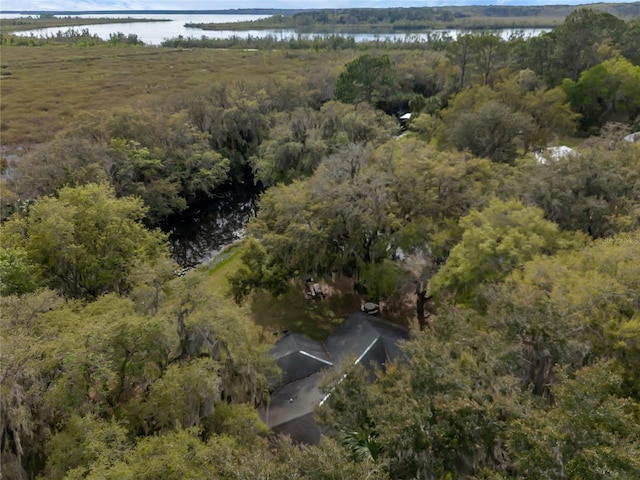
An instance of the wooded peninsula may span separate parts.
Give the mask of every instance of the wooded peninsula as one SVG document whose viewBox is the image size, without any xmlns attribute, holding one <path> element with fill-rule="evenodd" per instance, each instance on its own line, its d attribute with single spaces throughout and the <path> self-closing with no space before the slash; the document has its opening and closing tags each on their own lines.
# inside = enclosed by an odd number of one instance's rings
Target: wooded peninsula
<svg viewBox="0 0 640 480">
<path fill-rule="evenodd" d="M 589 7 L 524 7 L 540 12 L 563 11 L 553 29 L 538 36 L 504 38 L 492 32 L 362 42 L 332 33 L 309 38 L 173 38 L 156 47 L 144 45 L 136 36 L 114 33 L 108 41 L 76 28 L 47 38 L 15 36 L 2 24 L 0 72 L 0 464 L 2 479 L 239 479 L 383 480 L 629 479 L 640 478 L 640 114 L 640 20 L 636 3 Z M 168 243 L 171 220 L 215 202 L 226 191 L 250 186 L 261 193 L 242 238 L 208 262 L 191 269 L 178 265 Z M 389 25 L 396 10 L 404 11 L 400 24 L 458 21 L 477 8 L 487 19 L 494 6 L 427 9 L 368 9 L 359 22 Z M 303 419 L 322 436 L 309 442 L 293 423 Z M 282 18 L 287 21 L 321 23 L 314 10 Z M 330 11 L 327 24 L 352 13 Z"/>
<path fill-rule="evenodd" d="M 187 26 L 209 30 L 277 29 L 287 28 L 305 32 L 347 31 L 352 33 L 362 31 L 415 31 L 433 29 L 458 29 L 479 30 L 483 29 L 555 27 L 561 24 L 567 16 L 580 7 L 567 5 L 515 6 L 496 5 L 486 6 L 471 6 L 376 8 L 323 9 L 275 14 L 267 18 L 245 22 L 221 23 L 194 23 Z M 640 2 L 632 3 L 601 3 L 591 4 L 589 8 L 625 19 L 631 19 L 640 15 Z"/>
</svg>

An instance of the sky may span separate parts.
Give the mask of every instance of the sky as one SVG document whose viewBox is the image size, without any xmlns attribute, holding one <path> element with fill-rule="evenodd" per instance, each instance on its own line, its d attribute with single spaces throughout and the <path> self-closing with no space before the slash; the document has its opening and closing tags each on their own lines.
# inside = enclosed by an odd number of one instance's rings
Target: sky
<svg viewBox="0 0 640 480">
<path fill-rule="evenodd" d="M 337 8 L 364 7 L 423 6 L 432 6 L 486 4 L 526 4 L 530 5 L 592 3 L 590 0 L 403 0 L 307 0 L 303 2 L 296 0 L 236 0 L 232 2 L 226 0 L 76 0 L 0 0 L 0 11 L 53 11 L 57 10 L 72 11 L 119 10 L 207 10 L 249 8 Z M 608 0 L 612 1 L 626 1 L 624 0 Z"/>
</svg>

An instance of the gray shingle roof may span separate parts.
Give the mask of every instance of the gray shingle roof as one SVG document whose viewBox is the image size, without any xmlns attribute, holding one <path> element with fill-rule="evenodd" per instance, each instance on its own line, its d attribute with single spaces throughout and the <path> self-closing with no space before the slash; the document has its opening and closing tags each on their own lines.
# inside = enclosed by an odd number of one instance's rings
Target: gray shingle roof
<svg viewBox="0 0 640 480">
<path fill-rule="evenodd" d="M 283 385 L 272 393 L 269 407 L 261 411 L 262 418 L 274 432 L 290 435 L 294 441 L 306 443 L 318 443 L 320 438 L 320 429 L 313 419 L 313 411 L 324 397 L 319 388 L 321 370 L 341 366 L 346 362 L 356 362 L 368 367 L 384 368 L 386 360 L 396 358 L 402 354 L 398 341 L 409 339 L 409 333 L 406 329 L 362 312 L 356 312 L 347 318 L 326 341 L 324 346 L 318 342 L 294 333 L 287 335 L 277 342 L 271 351 L 283 371 Z"/>
<path fill-rule="evenodd" d="M 324 395 L 319 388 L 321 374 L 318 372 L 308 377 L 283 386 L 272 393 L 268 407 L 262 411 L 263 420 L 275 431 L 291 435 L 292 439 L 301 442 L 308 442 L 308 438 L 300 433 L 304 431 L 296 422 L 303 422 L 306 426 L 309 421 L 305 417 L 313 414 L 315 406 L 319 404 Z"/>
<path fill-rule="evenodd" d="M 331 367 L 332 363 L 329 358 L 322 344 L 302 335 L 292 333 L 288 333 L 274 345 L 271 351 L 283 373 L 282 384 L 288 384 L 309 376 L 325 368 Z"/>
<path fill-rule="evenodd" d="M 393 357 L 398 353 L 397 342 L 409 338 L 408 331 L 401 327 L 362 312 L 356 312 L 347 318 L 326 341 L 326 349 L 336 365 L 340 366 L 343 361 L 354 356 L 356 363 L 361 363 L 367 367 L 370 363 L 374 359 L 379 365 L 383 365 L 386 361 L 387 354 Z"/>
</svg>

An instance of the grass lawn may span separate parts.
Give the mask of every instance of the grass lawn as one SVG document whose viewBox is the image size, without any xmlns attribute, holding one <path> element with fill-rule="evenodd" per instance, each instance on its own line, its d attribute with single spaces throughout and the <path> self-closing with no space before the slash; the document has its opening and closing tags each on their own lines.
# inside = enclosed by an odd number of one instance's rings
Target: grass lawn
<svg viewBox="0 0 640 480">
<path fill-rule="evenodd" d="M 349 290 L 345 292 L 345 288 L 340 289 L 332 285 L 334 293 L 322 300 L 308 300 L 304 298 L 302 285 L 292 285 L 289 292 L 277 298 L 266 292 L 255 292 L 248 301 L 253 320 L 266 334 L 286 330 L 306 335 L 321 342 L 350 314 L 360 308 L 360 298 Z M 227 278 L 240 264 L 239 244 L 222 252 L 206 267 L 209 271 L 207 286 L 212 291 L 227 293 L 229 289 Z"/>
<path fill-rule="evenodd" d="M 218 292 L 227 295 L 229 292 L 229 286 L 227 280 L 228 275 L 237 269 L 241 262 L 238 252 L 241 244 L 236 244 L 225 249 L 217 255 L 205 266 L 200 267 L 208 270 L 209 273 L 207 283 L 207 288 L 212 291 Z"/>
<path fill-rule="evenodd" d="M 273 332 L 287 330 L 308 336 L 316 340 L 322 341 L 332 333 L 338 325 L 352 313 L 360 308 L 360 299 L 352 293 L 336 293 L 322 300 L 306 300 L 301 288 L 292 287 L 288 293 L 276 298 L 266 292 L 256 292 L 251 301 L 251 309 L 254 321 L 258 325 Z"/>
</svg>

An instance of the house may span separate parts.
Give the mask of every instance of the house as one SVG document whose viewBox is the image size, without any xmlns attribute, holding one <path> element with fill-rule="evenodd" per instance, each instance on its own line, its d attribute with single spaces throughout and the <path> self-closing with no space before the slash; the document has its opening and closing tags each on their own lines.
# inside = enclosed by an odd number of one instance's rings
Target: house
<svg viewBox="0 0 640 480">
<path fill-rule="evenodd" d="M 372 375 L 374 366 L 384 370 L 387 361 L 402 355 L 399 343 L 409 338 L 409 331 L 404 328 L 363 312 L 356 312 L 349 316 L 323 344 L 299 334 L 289 333 L 279 340 L 274 346 L 271 351 L 283 373 L 282 380 L 272 394 L 269 405 L 261 410 L 261 417 L 274 432 L 287 435 L 297 442 L 317 445 L 323 432 L 313 419 L 313 410 L 329 396 L 320 391 L 319 385 L 323 372 L 333 368 L 339 368 L 348 363 L 362 364 L 371 369 Z"/>
</svg>

